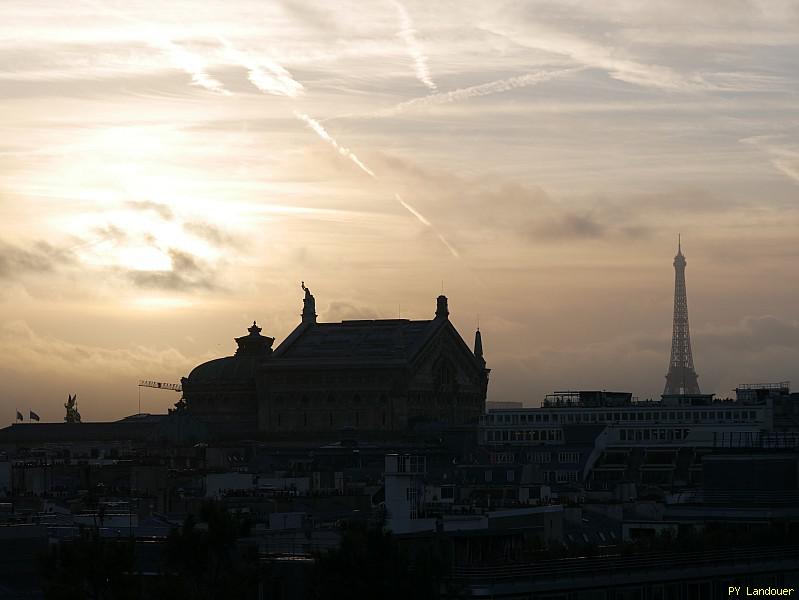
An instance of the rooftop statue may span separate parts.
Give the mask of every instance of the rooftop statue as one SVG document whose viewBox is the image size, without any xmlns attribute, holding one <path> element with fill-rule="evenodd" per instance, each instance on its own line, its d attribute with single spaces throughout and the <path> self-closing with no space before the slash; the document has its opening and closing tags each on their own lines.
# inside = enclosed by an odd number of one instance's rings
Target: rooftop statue
<svg viewBox="0 0 799 600">
<path fill-rule="evenodd" d="M 63 405 L 66 409 L 66 415 L 63 420 L 68 423 L 77 423 L 81 422 L 81 417 L 77 407 L 76 393 L 72 395 L 68 395 L 68 401 Z"/>
<path fill-rule="evenodd" d="M 301 317 L 303 322 L 316 322 L 315 299 L 308 287 L 306 287 L 303 280 L 301 283 L 301 287 L 305 294 L 303 301 L 303 309 Z"/>
</svg>

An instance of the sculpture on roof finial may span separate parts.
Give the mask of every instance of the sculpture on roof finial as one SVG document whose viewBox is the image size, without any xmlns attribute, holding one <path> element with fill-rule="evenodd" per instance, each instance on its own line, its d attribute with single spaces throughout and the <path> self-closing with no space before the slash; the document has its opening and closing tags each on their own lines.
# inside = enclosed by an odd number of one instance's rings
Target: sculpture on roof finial
<svg viewBox="0 0 799 600">
<path fill-rule="evenodd" d="M 315 303 L 315 299 L 310 290 L 302 280 L 301 287 L 305 293 L 303 301 L 302 322 L 316 322 Z"/>
<path fill-rule="evenodd" d="M 64 421 L 68 423 L 77 423 L 81 422 L 81 417 L 79 412 L 77 406 L 76 394 L 72 395 L 68 395 L 68 401 L 64 405 L 66 411 L 66 415 Z"/>
</svg>

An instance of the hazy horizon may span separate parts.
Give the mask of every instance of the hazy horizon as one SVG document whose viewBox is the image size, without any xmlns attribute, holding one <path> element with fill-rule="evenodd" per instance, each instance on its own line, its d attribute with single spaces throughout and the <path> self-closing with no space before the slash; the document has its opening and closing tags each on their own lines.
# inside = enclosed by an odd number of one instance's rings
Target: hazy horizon
<svg viewBox="0 0 799 600">
<path fill-rule="evenodd" d="M 138 379 L 177 382 L 199 362 L 234 353 L 235 341 L 254 320 L 279 344 L 299 322 L 303 281 L 313 290 L 321 322 L 353 318 L 432 318 L 443 281 L 453 322 L 471 347 L 478 318 L 491 377 L 487 399 L 537 403 L 555 389 L 613 389 L 648 398 L 661 394 L 669 360 L 676 234 L 682 234 L 694 360 L 702 391 L 726 397 L 739 382 L 799 380 L 799 286 L 796 275 L 799 216 L 799 78 L 792 56 L 799 54 L 799 5 L 789 0 L 606 2 L 548 1 L 427 3 L 408 0 L 326 3 L 294 0 L 206 2 L 9 2 L 4 3 L 0 52 L 0 424 L 32 409 L 45 420 L 62 421 L 67 394 L 76 393 L 84 421 L 114 419 L 137 412 Z M 143 389 L 142 411 L 165 412 L 180 395 Z"/>
</svg>

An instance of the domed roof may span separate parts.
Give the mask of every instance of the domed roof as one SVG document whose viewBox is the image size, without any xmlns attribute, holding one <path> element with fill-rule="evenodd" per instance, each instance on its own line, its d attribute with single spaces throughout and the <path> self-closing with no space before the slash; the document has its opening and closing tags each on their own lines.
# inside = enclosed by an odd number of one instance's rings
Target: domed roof
<svg viewBox="0 0 799 600">
<path fill-rule="evenodd" d="M 258 364 L 268 357 L 272 351 L 271 346 L 275 339 L 260 335 L 261 328 L 254 323 L 248 330 L 250 334 L 236 339 L 238 349 L 235 355 L 216 359 L 203 363 L 194 368 L 186 379 L 189 384 L 215 383 L 254 384 L 255 373 Z"/>
<path fill-rule="evenodd" d="M 191 371 L 187 379 L 191 383 L 211 383 L 215 382 L 240 383 L 249 383 L 254 381 L 255 369 L 258 361 L 252 355 L 238 355 L 219 358 L 200 364 Z"/>
</svg>

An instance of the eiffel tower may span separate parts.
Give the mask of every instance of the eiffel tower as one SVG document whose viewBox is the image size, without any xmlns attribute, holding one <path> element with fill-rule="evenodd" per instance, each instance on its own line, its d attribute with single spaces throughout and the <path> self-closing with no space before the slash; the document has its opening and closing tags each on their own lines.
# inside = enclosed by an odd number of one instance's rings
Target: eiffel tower
<svg viewBox="0 0 799 600">
<path fill-rule="evenodd" d="M 678 236 L 678 252 L 674 259 L 675 279 L 673 326 L 673 333 L 670 362 L 663 395 L 688 394 L 701 394 L 697 375 L 694 369 L 690 339 L 685 278 L 686 261 L 681 251 L 681 241 Z"/>
</svg>

